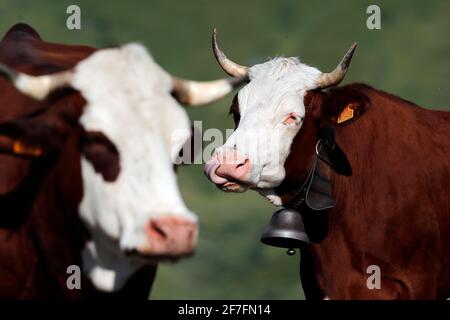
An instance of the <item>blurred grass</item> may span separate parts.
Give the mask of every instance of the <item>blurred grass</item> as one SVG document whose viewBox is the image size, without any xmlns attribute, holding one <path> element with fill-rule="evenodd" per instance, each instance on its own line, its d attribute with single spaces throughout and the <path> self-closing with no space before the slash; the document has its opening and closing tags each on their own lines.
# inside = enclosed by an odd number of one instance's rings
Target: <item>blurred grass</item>
<svg viewBox="0 0 450 320">
<path fill-rule="evenodd" d="M 201 80 L 224 77 L 214 59 L 209 45 L 212 27 L 218 27 L 222 47 L 233 60 L 250 65 L 277 55 L 298 56 L 304 61 L 324 71 L 333 69 L 352 42 L 357 41 L 359 45 L 345 82 L 364 82 L 430 108 L 450 109 L 449 81 L 450 77 L 450 0 L 418 1 L 376 1 L 381 8 L 382 30 L 370 30 L 366 29 L 366 9 L 373 1 L 290 1 L 286 0 L 222 1 L 193 0 L 189 1 L 76 1 L 82 12 L 82 31 L 68 31 L 65 26 L 67 6 L 75 2 L 65 0 L 53 1 L 0 0 L 0 32 L 4 32 L 15 23 L 22 21 L 33 25 L 45 40 L 103 47 L 135 41 L 144 43 L 163 67 L 174 75 Z M 298 256 L 288 257 L 283 250 L 267 247 L 259 243 L 259 235 L 268 222 L 274 208 L 256 193 L 228 194 L 220 192 L 205 179 L 199 164 L 179 169 L 179 181 L 187 205 L 200 216 L 201 231 L 197 254 L 192 258 L 173 265 L 161 265 L 152 295 L 153 298 L 193 299 L 202 298 L 298 299 L 303 297 L 299 283 Z M 211 127 L 223 129 L 233 127 L 228 111 L 231 96 L 204 109 L 189 111 L 192 120 L 202 120 L 204 130 Z"/>
</svg>

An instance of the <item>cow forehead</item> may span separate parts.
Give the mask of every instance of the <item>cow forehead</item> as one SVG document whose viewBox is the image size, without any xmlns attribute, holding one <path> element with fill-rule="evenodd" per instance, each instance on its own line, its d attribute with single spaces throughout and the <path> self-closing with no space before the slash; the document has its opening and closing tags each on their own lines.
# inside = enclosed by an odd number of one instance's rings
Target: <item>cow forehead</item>
<svg viewBox="0 0 450 320">
<path fill-rule="evenodd" d="M 255 65 L 249 69 L 249 84 L 240 90 L 239 95 L 239 104 L 241 113 L 245 113 L 245 109 L 252 106 L 261 108 L 263 106 L 270 107 L 271 109 L 276 108 L 283 104 L 283 100 L 291 100 L 296 96 L 302 96 L 306 91 L 314 88 L 317 79 L 321 73 L 318 69 L 301 63 L 299 59 L 295 57 L 278 57 L 264 63 Z"/>
<path fill-rule="evenodd" d="M 242 121 L 246 121 L 249 118 L 263 120 L 267 120 L 276 119 L 280 117 L 284 117 L 286 113 L 295 112 L 300 113 L 304 116 L 304 107 L 301 94 L 296 87 L 289 88 L 278 83 L 270 84 L 262 84 L 256 81 L 241 89 L 238 95 L 238 101 L 239 111 Z"/>
<path fill-rule="evenodd" d="M 146 80 L 149 87 L 157 85 L 164 90 L 170 90 L 171 86 L 171 76 L 155 62 L 149 52 L 143 45 L 136 43 L 130 43 L 120 47 L 98 50 L 90 56 L 79 63 L 74 70 L 80 83 L 75 80 L 74 84 L 81 84 L 82 77 L 90 76 L 105 80 L 109 79 L 112 81 L 121 83 L 127 88 L 132 84 L 136 85 L 136 81 Z"/>
<path fill-rule="evenodd" d="M 189 120 L 185 111 L 170 95 L 172 88 L 172 77 L 155 62 L 150 54 L 142 45 L 133 43 L 117 48 L 100 50 L 78 64 L 75 69 L 73 86 L 81 92 L 87 102 L 86 107 L 81 118 L 81 122 L 88 130 L 101 130 L 116 144 L 126 144 L 130 147 L 129 143 L 124 141 L 131 137 L 140 137 L 142 143 L 145 137 L 140 136 L 144 130 L 149 142 L 151 134 L 156 139 L 163 141 L 169 148 L 179 148 L 189 136 L 190 132 Z M 174 153 L 171 149 L 166 151 Z"/>
<path fill-rule="evenodd" d="M 285 84 L 298 85 L 302 85 L 308 88 L 312 88 L 317 78 L 322 73 L 316 68 L 303 63 L 297 57 L 277 57 L 266 62 L 252 66 L 249 70 L 249 75 L 250 81 L 259 80 L 263 79 L 271 82 L 276 81 L 281 81 Z"/>
</svg>

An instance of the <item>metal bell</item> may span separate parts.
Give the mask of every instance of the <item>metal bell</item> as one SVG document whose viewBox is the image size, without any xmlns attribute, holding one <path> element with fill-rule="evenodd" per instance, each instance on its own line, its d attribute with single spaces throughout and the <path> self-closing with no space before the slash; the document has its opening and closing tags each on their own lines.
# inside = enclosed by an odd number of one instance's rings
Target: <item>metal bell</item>
<svg viewBox="0 0 450 320">
<path fill-rule="evenodd" d="M 261 238 L 261 242 L 268 245 L 283 248 L 300 248 L 301 243 L 309 243 L 309 238 L 305 230 L 302 216 L 298 211 L 283 208 L 275 212 L 272 217 L 269 225 L 262 234 Z"/>
</svg>

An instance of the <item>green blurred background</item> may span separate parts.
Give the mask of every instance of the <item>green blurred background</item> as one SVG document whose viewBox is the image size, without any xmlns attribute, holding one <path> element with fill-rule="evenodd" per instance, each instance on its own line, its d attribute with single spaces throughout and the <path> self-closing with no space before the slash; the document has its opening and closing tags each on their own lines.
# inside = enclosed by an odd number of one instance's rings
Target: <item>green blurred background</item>
<svg viewBox="0 0 450 320">
<path fill-rule="evenodd" d="M 70 0 L 48 1 L 0 0 L 0 33 L 4 33 L 16 22 L 26 22 L 36 28 L 45 40 L 102 47 L 136 41 L 144 43 L 163 67 L 174 75 L 200 80 L 207 80 L 224 76 L 213 58 L 210 42 L 212 27 L 218 27 L 222 47 L 229 57 L 242 64 L 250 65 L 278 55 L 298 56 L 305 62 L 327 71 L 334 67 L 353 41 L 357 41 L 359 45 L 345 82 L 365 82 L 429 108 L 450 109 L 449 81 L 450 77 L 450 0 L 418 1 L 308 1 L 293 0 L 223 1 L 74 1 Z M 183 166 L 179 171 L 179 182 L 187 205 L 199 215 L 201 228 L 198 250 L 193 258 L 171 265 L 160 265 L 151 298 L 172 299 L 296 299 L 303 298 L 298 275 L 299 256 L 288 257 L 284 251 L 259 244 L 259 237 L 275 208 L 256 193 L 228 194 L 219 191 L 204 178 L 201 165 Z M 222 101 L 200 110 L 189 110 L 191 120 L 203 120 L 203 128 L 233 128 L 232 119 L 227 115 L 232 95 Z M 81 6 L 82 31 L 70 31 L 66 29 L 66 9 L 71 3 Z M 381 30 L 366 29 L 367 6 L 375 3 L 381 7 Z"/>
</svg>

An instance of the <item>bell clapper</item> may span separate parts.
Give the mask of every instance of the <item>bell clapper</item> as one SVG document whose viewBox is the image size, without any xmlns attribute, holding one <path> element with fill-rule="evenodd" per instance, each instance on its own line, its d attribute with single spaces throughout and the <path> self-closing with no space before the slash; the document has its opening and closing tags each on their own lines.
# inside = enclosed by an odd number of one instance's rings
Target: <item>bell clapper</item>
<svg viewBox="0 0 450 320">
<path fill-rule="evenodd" d="M 296 250 L 292 248 L 290 248 L 287 250 L 287 254 L 290 256 L 292 256 L 296 254 Z"/>
</svg>

